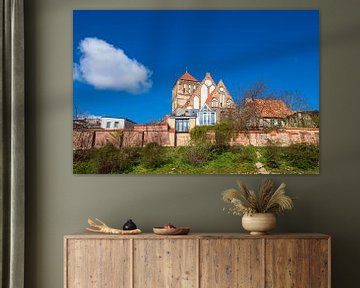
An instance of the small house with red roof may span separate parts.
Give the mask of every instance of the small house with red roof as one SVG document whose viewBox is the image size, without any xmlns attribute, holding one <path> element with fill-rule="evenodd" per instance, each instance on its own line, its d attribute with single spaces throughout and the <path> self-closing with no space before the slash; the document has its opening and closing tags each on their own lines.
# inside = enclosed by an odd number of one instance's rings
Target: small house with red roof
<svg viewBox="0 0 360 288">
<path fill-rule="evenodd" d="M 245 109 L 249 115 L 249 126 L 256 127 L 280 127 L 285 126 L 287 121 L 287 117 L 295 113 L 295 111 L 291 110 L 285 103 L 284 101 L 277 99 L 267 99 L 247 98 L 244 105 Z"/>
</svg>

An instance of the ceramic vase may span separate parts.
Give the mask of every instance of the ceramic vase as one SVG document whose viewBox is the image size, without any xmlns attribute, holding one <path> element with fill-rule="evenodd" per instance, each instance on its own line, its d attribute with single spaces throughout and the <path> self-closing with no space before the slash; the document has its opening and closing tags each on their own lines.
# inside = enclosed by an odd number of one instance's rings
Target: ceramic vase
<svg viewBox="0 0 360 288">
<path fill-rule="evenodd" d="M 256 214 L 248 215 L 243 215 L 242 220 L 242 225 L 245 230 L 249 231 L 251 235 L 262 235 L 275 228 L 276 224 L 276 218 L 274 214 L 270 213 L 254 213 Z"/>
</svg>

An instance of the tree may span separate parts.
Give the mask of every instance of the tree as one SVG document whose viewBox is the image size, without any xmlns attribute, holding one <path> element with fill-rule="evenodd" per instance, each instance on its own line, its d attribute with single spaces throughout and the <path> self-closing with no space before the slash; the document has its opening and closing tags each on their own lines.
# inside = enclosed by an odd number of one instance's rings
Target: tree
<svg viewBox="0 0 360 288">
<path fill-rule="evenodd" d="M 276 126 L 270 120 L 269 124 L 264 122 L 263 113 L 270 108 L 271 102 L 266 100 L 281 100 L 283 103 L 276 102 L 291 114 L 291 111 L 305 110 L 309 107 L 305 98 L 297 91 L 294 92 L 290 91 L 285 91 L 277 92 L 269 89 L 269 86 L 263 82 L 257 82 L 246 89 L 245 89 L 237 100 L 237 105 L 236 109 L 229 111 L 226 117 L 231 121 L 233 128 L 238 131 L 246 131 L 252 129 L 274 128 Z M 285 118 L 287 114 L 282 117 Z"/>
</svg>

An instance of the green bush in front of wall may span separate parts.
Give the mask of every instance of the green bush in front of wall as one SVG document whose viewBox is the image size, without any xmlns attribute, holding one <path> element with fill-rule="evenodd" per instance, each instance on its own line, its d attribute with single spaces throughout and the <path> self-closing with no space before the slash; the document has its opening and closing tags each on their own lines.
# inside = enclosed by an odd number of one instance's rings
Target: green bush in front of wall
<svg viewBox="0 0 360 288">
<path fill-rule="evenodd" d="M 203 143 L 199 143 L 196 145 L 191 145 L 186 147 L 183 152 L 183 159 L 185 163 L 190 165 L 197 166 L 202 166 L 208 163 L 213 157 L 214 153 L 212 149 L 214 148 L 214 145 L 210 143 L 205 142 Z"/>
<path fill-rule="evenodd" d="M 142 150 L 141 159 L 141 163 L 147 168 L 154 169 L 159 167 L 163 165 L 166 161 L 165 157 L 164 148 L 157 143 L 155 142 L 151 142 L 146 145 Z"/>
<path fill-rule="evenodd" d="M 273 143 L 269 142 L 269 143 L 266 147 L 265 145 L 264 153 L 263 158 L 264 156 L 266 166 L 270 167 L 271 168 L 279 168 L 281 163 L 282 157 L 282 151 L 281 147 L 278 146 Z"/>
<path fill-rule="evenodd" d="M 216 145 L 225 147 L 230 145 L 229 144 L 229 143 L 234 133 L 234 131 L 230 122 L 228 121 L 221 121 L 214 126 L 215 136 L 215 141 Z"/>
<path fill-rule="evenodd" d="M 231 148 L 231 152 L 232 150 L 237 156 L 239 161 L 242 162 L 255 163 L 256 161 L 257 156 L 256 155 L 256 148 L 250 145 L 251 146 L 236 146 Z"/>
<path fill-rule="evenodd" d="M 101 148 L 99 148 L 96 154 L 95 160 L 97 164 L 98 172 L 100 174 L 125 173 L 129 171 L 135 165 L 139 164 L 140 154 L 140 149 L 137 147 L 131 147 L 119 149 L 115 147 L 111 144 L 108 144 Z"/>
<path fill-rule="evenodd" d="M 204 143 L 209 142 L 208 132 L 214 129 L 214 126 L 194 126 L 190 131 L 190 137 L 191 143 L 195 145 Z"/>
<path fill-rule="evenodd" d="M 92 158 L 94 153 L 96 153 L 97 152 L 93 150 L 95 149 L 80 149 L 78 150 L 74 150 L 73 153 L 73 162 L 83 162 L 88 161 Z"/>
<path fill-rule="evenodd" d="M 319 167 L 319 145 L 300 143 L 302 144 L 295 144 L 291 145 L 285 149 L 283 157 L 291 166 L 304 170 L 310 169 L 314 169 Z"/>
</svg>

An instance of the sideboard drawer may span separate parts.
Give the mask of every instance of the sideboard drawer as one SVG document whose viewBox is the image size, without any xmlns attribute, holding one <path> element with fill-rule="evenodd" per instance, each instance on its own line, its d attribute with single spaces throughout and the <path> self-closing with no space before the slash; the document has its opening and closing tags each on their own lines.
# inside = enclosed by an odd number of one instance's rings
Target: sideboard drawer
<svg viewBox="0 0 360 288">
<path fill-rule="evenodd" d="M 134 288 L 176 287 L 197 288 L 197 278 L 198 274 L 197 267 L 198 258 L 197 251 L 197 240 L 191 239 L 154 239 L 134 240 L 134 272 Z"/>
<path fill-rule="evenodd" d="M 100 239 L 102 240 L 90 239 L 86 240 L 80 239 L 68 240 L 66 252 L 67 262 L 67 277 L 65 287 L 72 288 L 90 288 L 94 287 L 119 288 L 129 288 L 132 284 L 132 274 L 131 244 L 131 240 L 116 240 Z"/>
<path fill-rule="evenodd" d="M 263 244 L 261 239 L 202 239 L 200 247 L 200 287 L 224 288 L 227 287 L 239 287 L 256 288 L 263 287 L 263 275 L 264 263 L 262 255 L 263 255 Z"/>
</svg>

